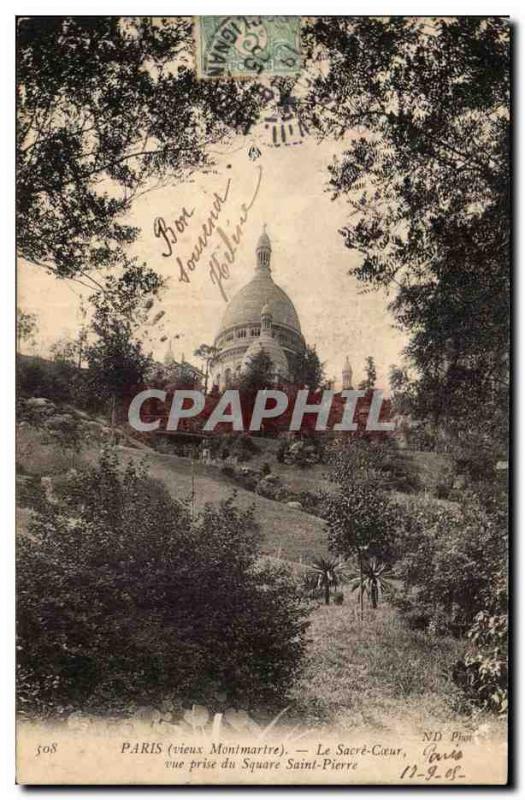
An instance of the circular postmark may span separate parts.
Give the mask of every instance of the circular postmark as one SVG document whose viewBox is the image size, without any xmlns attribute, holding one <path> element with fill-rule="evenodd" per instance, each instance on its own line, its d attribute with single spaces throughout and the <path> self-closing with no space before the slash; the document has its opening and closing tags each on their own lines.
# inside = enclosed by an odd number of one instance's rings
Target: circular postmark
<svg viewBox="0 0 525 800">
<path fill-rule="evenodd" d="M 219 78 L 223 77 L 244 78 L 256 78 L 262 75 L 288 76 L 296 74 L 300 70 L 302 63 L 300 47 L 300 17 L 245 16 L 223 17 L 211 17 L 203 16 L 196 19 L 197 31 L 199 78 Z"/>
</svg>

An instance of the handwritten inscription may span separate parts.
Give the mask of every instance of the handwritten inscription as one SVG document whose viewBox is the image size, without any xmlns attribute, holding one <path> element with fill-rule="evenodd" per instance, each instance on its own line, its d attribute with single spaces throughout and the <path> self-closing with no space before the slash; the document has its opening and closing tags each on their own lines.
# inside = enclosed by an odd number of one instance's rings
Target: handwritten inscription
<svg viewBox="0 0 525 800">
<path fill-rule="evenodd" d="M 184 233 L 189 224 L 189 222 L 194 213 L 195 209 L 188 211 L 184 206 L 179 216 L 175 219 L 172 226 L 167 225 L 163 217 L 157 217 L 154 222 L 154 235 L 158 238 L 162 238 L 167 248 L 167 252 L 162 252 L 163 257 L 170 257 L 173 253 L 173 246 L 178 243 L 180 235 Z"/>
<path fill-rule="evenodd" d="M 256 185 L 249 203 L 242 203 L 236 222 L 232 223 L 228 218 L 223 224 L 224 209 L 227 203 L 231 187 L 231 179 L 228 180 L 223 191 L 214 193 L 211 207 L 197 237 L 192 244 L 190 257 L 183 257 L 176 252 L 180 242 L 180 238 L 189 228 L 196 209 L 187 210 L 185 206 L 169 225 L 163 216 L 155 218 L 153 228 L 155 237 L 160 239 L 163 247 L 162 255 L 167 258 L 174 257 L 178 268 L 178 282 L 190 283 L 190 274 L 195 271 L 201 261 L 207 254 L 208 260 L 208 271 L 210 280 L 219 290 L 224 301 L 229 302 L 223 284 L 230 276 L 230 268 L 235 262 L 237 253 L 249 215 L 258 195 L 262 179 L 262 167 L 258 166 Z"/>
</svg>

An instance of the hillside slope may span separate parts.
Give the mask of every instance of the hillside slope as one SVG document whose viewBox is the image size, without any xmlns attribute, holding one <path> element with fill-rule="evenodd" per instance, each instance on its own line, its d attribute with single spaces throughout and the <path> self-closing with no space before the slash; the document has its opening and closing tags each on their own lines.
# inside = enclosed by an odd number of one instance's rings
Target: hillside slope
<svg viewBox="0 0 525 800">
<path fill-rule="evenodd" d="M 264 554 L 296 562 L 308 562 L 326 552 L 326 538 L 323 522 L 318 518 L 280 502 L 265 498 L 240 487 L 216 467 L 202 464 L 181 456 L 161 454 L 153 450 L 119 445 L 115 448 L 124 462 L 131 461 L 145 463 L 151 476 L 162 481 L 175 499 L 190 501 L 193 483 L 195 507 L 200 509 L 207 503 L 216 503 L 228 498 L 235 492 L 237 501 L 242 508 L 253 507 L 263 538 L 262 550 Z M 56 478 L 73 468 L 78 469 L 97 460 L 101 444 L 101 438 L 95 429 L 98 423 L 101 433 L 108 430 L 101 424 L 92 419 L 89 423 L 89 436 L 80 448 L 65 449 L 61 443 L 48 436 L 43 430 L 25 422 L 19 428 L 17 436 L 17 464 L 19 475 L 19 488 L 39 482 L 42 477 Z M 27 491 L 19 491 L 19 508 L 27 508 Z M 19 530 L 23 531 L 27 529 L 28 514 L 21 514 Z"/>
</svg>

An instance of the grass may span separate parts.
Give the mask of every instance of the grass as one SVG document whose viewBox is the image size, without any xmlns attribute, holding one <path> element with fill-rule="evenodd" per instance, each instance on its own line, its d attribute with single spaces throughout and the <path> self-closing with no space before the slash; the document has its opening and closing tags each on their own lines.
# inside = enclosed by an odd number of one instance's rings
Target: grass
<svg viewBox="0 0 525 800">
<path fill-rule="evenodd" d="M 452 638 L 436 637 L 409 629 L 394 608 L 383 602 L 377 610 L 365 609 L 365 619 L 361 622 L 354 598 L 340 606 L 320 606 L 312 611 L 307 664 L 303 674 L 293 692 L 294 708 L 308 725 L 327 725 L 345 729 L 352 727 L 389 730 L 399 732 L 401 728 L 411 729 L 462 719 L 449 702 L 458 693 L 449 676 L 451 667 L 460 656 L 464 645 Z"/>
<path fill-rule="evenodd" d="M 284 504 L 263 497 L 241 488 L 217 468 L 197 462 L 193 464 L 193 484 L 196 508 L 200 508 L 206 503 L 217 503 L 228 498 L 235 491 L 238 505 L 243 508 L 254 507 L 255 515 L 263 533 L 262 554 L 295 562 L 304 561 L 309 562 L 326 553 L 326 536 L 323 522 L 315 516 L 288 507 Z M 17 443 L 17 465 L 20 473 L 30 476 L 59 476 L 72 468 L 81 469 L 83 465 L 96 463 L 100 450 L 99 444 L 88 444 L 77 450 L 65 450 L 56 442 L 46 441 L 44 434 L 31 426 L 19 431 Z M 173 497 L 178 500 L 189 500 L 192 490 L 192 468 L 189 458 L 120 446 L 118 450 L 123 460 L 146 461 L 151 476 L 164 482 Z"/>
<path fill-rule="evenodd" d="M 343 606 L 318 606 L 311 612 L 307 658 L 303 673 L 293 689 L 289 716 L 308 726 L 335 727 L 347 732 L 352 727 L 390 732 L 397 736 L 403 731 L 460 723 L 467 726 L 470 720 L 455 710 L 450 702 L 458 695 L 450 677 L 451 667 L 461 655 L 464 644 L 453 639 L 409 630 L 397 611 L 384 602 L 377 611 L 367 608 L 364 622 L 360 618 L 355 596 L 347 593 Z M 146 460 L 151 475 L 164 483 L 174 498 L 187 501 L 194 487 L 197 509 L 207 502 L 216 503 L 236 493 L 237 503 L 244 508 L 252 505 L 264 536 L 262 551 L 269 559 L 294 561 L 296 572 L 300 570 L 299 562 L 306 564 L 326 554 L 326 536 L 323 522 L 315 517 L 240 488 L 217 468 L 195 462 L 192 468 L 188 458 L 118 447 L 123 460 Z M 60 475 L 72 467 L 78 468 L 97 459 L 100 446 L 94 442 L 74 452 L 61 450 L 57 443 L 46 442 L 40 431 L 26 427 L 18 436 L 18 460 L 22 478 Z M 303 471 L 283 464 L 275 469 L 294 490 L 318 489 L 327 469 L 321 465 Z M 401 493 L 394 493 L 396 498 L 407 502 L 448 504 L 421 495 L 404 497 Z M 30 511 L 21 508 L 18 518 L 19 531 L 26 532 Z"/>
<path fill-rule="evenodd" d="M 284 504 L 266 498 L 241 488 L 217 468 L 195 462 L 193 468 L 193 478 L 196 508 L 202 507 L 206 503 L 216 503 L 229 497 L 235 490 L 238 505 L 243 508 L 253 507 L 263 535 L 262 553 L 294 562 L 309 561 L 326 554 L 326 534 L 323 522 L 317 517 L 288 507 Z M 192 487 L 192 471 L 189 459 L 177 456 L 140 452 L 125 448 L 120 448 L 126 458 L 137 459 L 146 459 L 151 476 L 163 481 L 174 498 L 181 500 L 190 498 Z"/>
</svg>

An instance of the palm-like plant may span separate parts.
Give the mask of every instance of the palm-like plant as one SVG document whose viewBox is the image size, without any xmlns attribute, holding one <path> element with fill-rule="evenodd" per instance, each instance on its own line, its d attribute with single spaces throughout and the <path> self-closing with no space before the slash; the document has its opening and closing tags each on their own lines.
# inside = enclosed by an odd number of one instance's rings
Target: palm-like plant
<svg viewBox="0 0 525 800">
<path fill-rule="evenodd" d="M 389 591 L 391 587 L 391 575 L 392 571 L 390 565 L 381 561 L 375 557 L 372 557 L 362 564 L 362 569 L 359 575 L 355 575 L 351 577 L 351 591 L 360 590 L 361 596 L 361 601 L 365 591 L 370 600 L 373 608 L 377 608 L 380 597 Z"/>
<path fill-rule="evenodd" d="M 316 589 L 323 590 L 324 594 L 325 604 L 330 604 L 330 590 L 338 586 L 344 575 L 343 571 L 344 563 L 335 559 L 329 559 L 321 558 L 311 564 L 309 569 L 308 582 L 312 589 Z"/>
</svg>

